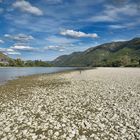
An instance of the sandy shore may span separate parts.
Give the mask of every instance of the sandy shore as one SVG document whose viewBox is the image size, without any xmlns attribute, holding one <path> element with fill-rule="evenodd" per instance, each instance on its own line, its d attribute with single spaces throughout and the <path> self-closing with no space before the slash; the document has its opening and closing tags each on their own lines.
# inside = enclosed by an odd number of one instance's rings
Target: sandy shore
<svg viewBox="0 0 140 140">
<path fill-rule="evenodd" d="M 140 138 L 140 68 L 98 68 L 93 70 L 77 71 L 45 75 L 41 75 L 25 77 L 12 81 L 7 84 L 0 87 L 0 139 L 3 140 L 139 140 Z"/>
</svg>

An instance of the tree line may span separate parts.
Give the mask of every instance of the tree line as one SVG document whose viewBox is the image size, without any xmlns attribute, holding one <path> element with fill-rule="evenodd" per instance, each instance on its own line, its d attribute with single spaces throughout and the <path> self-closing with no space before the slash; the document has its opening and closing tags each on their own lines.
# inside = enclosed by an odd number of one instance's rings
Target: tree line
<svg viewBox="0 0 140 140">
<path fill-rule="evenodd" d="M 41 60 L 37 60 L 33 61 L 32 60 L 24 61 L 19 58 L 17 59 L 10 59 L 9 58 L 8 63 L 0 63 L 0 66 L 4 66 L 17 67 L 51 67 L 52 65 L 47 62 Z"/>
<path fill-rule="evenodd" d="M 124 56 L 119 59 L 112 60 L 108 59 L 110 60 L 104 59 L 102 61 L 98 62 L 99 61 L 94 61 L 92 66 L 97 67 L 123 67 L 121 66 L 126 67 L 140 67 L 140 58 L 136 57 L 132 58 L 126 57 L 128 56 Z"/>
</svg>

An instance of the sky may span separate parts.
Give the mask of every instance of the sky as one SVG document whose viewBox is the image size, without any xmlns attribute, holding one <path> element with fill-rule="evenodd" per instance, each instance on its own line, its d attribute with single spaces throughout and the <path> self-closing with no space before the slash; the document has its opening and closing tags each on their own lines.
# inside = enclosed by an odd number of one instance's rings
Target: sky
<svg viewBox="0 0 140 140">
<path fill-rule="evenodd" d="M 115 41 L 122 41 L 131 39 L 135 37 L 140 37 L 140 0 L 0 0 L 0 51 L 9 56 L 13 58 L 20 58 L 24 60 L 38 60 L 50 61 L 56 58 L 61 55 L 68 54 L 79 51 L 83 51 L 89 48 L 105 43 Z"/>
</svg>

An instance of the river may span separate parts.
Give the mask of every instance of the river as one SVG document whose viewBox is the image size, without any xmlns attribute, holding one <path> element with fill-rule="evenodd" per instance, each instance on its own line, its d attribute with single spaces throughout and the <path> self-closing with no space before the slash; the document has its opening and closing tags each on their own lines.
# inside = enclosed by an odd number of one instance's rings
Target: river
<svg viewBox="0 0 140 140">
<path fill-rule="evenodd" d="M 51 73 L 64 71 L 74 69 L 76 68 L 66 67 L 26 67 L 28 68 L 24 67 L 25 68 L 21 67 L 23 68 L 19 67 L 1 67 L 0 70 L 0 84 L 4 84 L 5 83 L 9 80 L 15 79 L 19 77 L 20 76 L 27 76 L 37 74 Z"/>
</svg>

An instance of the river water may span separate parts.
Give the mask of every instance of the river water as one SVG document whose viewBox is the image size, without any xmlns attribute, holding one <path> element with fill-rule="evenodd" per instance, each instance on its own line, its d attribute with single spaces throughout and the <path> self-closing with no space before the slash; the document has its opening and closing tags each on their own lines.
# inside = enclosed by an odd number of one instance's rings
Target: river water
<svg viewBox="0 0 140 140">
<path fill-rule="evenodd" d="M 9 80 L 15 79 L 19 77 L 20 76 L 27 76 L 36 74 L 51 73 L 64 71 L 74 69 L 76 68 L 64 67 L 26 67 L 28 68 L 24 67 L 25 68 L 13 67 L 15 68 L 11 67 L 10 68 L 8 67 L 3 67 L 5 68 L 0 68 L 0 84 L 4 84 L 5 83 Z"/>
</svg>

